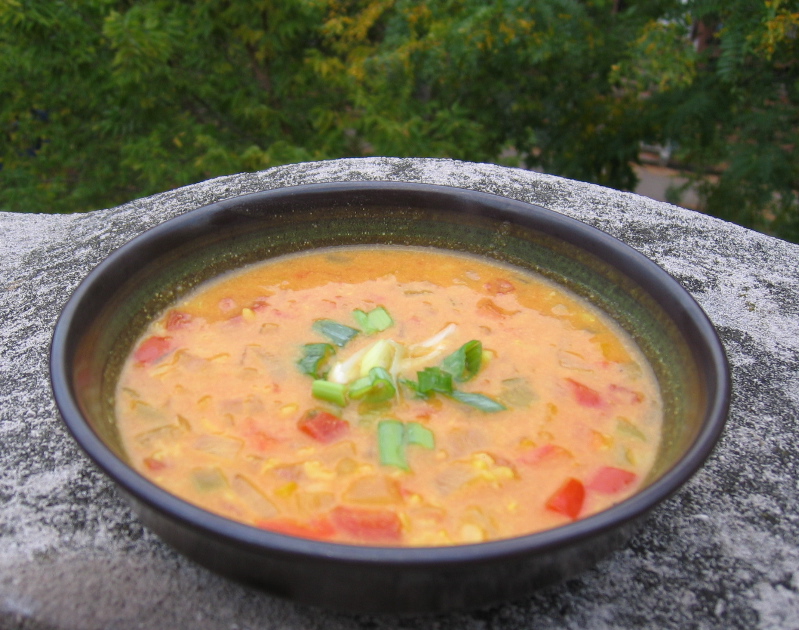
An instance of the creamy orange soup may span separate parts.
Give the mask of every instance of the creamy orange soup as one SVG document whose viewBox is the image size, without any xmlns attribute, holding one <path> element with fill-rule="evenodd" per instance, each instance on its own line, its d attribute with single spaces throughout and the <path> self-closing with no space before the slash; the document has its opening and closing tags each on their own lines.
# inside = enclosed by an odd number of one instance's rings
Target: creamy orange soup
<svg viewBox="0 0 799 630">
<path fill-rule="evenodd" d="M 359 544 L 427 546 L 473 543 L 549 529 L 602 510 L 634 494 L 652 466 L 660 439 L 662 407 L 657 383 L 643 355 L 606 315 L 561 287 L 528 272 L 467 255 L 426 248 L 352 247 L 325 249 L 271 260 L 227 275 L 205 285 L 167 311 L 139 339 L 124 368 L 116 392 L 116 413 L 123 442 L 135 469 L 170 492 L 208 510 L 257 527 L 308 538 Z"/>
</svg>

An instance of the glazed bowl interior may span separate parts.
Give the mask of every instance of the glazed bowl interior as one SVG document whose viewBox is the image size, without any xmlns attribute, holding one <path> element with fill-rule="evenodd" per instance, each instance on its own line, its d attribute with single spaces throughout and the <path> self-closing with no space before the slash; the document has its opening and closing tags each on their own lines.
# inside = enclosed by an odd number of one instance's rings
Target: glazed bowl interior
<svg viewBox="0 0 799 630">
<path fill-rule="evenodd" d="M 597 558 L 584 550 L 592 546 L 604 553 L 621 542 L 641 517 L 680 487 L 701 465 L 720 435 L 729 402 L 729 380 L 723 351 L 711 323 L 693 299 L 665 272 L 643 256 L 600 231 L 543 208 L 489 194 L 446 187 L 375 182 L 307 185 L 258 193 L 207 206 L 164 223 L 116 251 L 85 279 L 65 308 L 52 341 L 51 372 L 55 398 L 67 426 L 92 459 L 115 480 L 148 525 L 177 548 L 214 569 L 299 600 L 346 610 L 416 611 L 471 607 L 522 594 L 531 588 L 571 574 Z M 327 246 L 359 244 L 431 246 L 476 254 L 536 272 L 563 285 L 603 309 L 631 335 L 651 363 L 661 390 L 664 406 L 664 435 L 654 468 L 639 493 L 615 507 L 571 525 L 515 539 L 473 545 L 416 549 L 374 548 L 307 541 L 258 530 L 206 512 L 162 491 L 129 467 L 114 419 L 114 389 L 124 360 L 147 325 L 169 305 L 215 275 L 275 256 Z M 504 575 L 506 587 L 485 586 Z M 350 574 L 350 588 L 336 583 Z M 471 581 L 462 575 L 471 569 Z"/>
</svg>

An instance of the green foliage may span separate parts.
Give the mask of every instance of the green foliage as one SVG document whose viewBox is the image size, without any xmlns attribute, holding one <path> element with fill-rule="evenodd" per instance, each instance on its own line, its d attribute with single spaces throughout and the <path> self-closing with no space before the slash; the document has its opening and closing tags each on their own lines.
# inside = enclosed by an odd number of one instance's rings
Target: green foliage
<svg viewBox="0 0 799 630">
<path fill-rule="evenodd" d="M 634 165 L 643 141 L 675 145 L 680 160 L 693 167 L 707 212 L 765 231 L 799 241 L 798 161 L 792 155 L 797 142 L 798 39 L 799 15 L 795 0 L 438 0 L 203 0 L 0 0 L 0 208 L 16 211 L 72 211 L 106 207 L 137 197 L 227 173 L 257 170 L 284 163 L 349 156 L 436 156 L 524 165 L 625 190 L 635 187 Z"/>
</svg>

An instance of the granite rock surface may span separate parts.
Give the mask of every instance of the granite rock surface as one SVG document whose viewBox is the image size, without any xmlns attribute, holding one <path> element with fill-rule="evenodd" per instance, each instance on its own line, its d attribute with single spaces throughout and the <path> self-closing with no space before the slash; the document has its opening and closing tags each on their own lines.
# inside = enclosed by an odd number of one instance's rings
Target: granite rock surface
<svg viewBox="0 0 799 630">
<path fill-rule="evenodd" d="M 108 209 L 80 215 L 0 215 L 0 628 L 44 629 L 255 630 L 434 628 L 439 630 L 593 628 L 799 628 L 799 247 L 716 219 L 631 194 L 527 171 L 447 160 L 371 158 L 288 165 L 257 173 L 222 177 Z M 679 493 L 658 508 L 630 543 L 578 577 L 513 602 L 478 611 L 426 617 L 352 616 L 308 608 L 234 584 L 201 568 L 171 550 L 139 523 L 110 483 L 85 457 L 59 421 L 48 382 L 48 346 L 59 311 L 82 278 L 111 251 L 153 225 L 208 203 L 246 193 L 292 185 L 349 180 L 384 180 L 432 183 L 485 191 L 542 205 L 605 230 L 656 261 L 688 289 L 715 323 L 730 359 L 734 391 L 730 417 L 720 443 L 704 467 Z"/>
</svg>

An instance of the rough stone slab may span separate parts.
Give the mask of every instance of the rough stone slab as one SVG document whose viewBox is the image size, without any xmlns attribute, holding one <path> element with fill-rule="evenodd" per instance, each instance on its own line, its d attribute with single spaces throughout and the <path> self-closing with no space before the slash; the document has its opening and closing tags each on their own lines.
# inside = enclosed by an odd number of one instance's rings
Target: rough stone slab
<svg viewBox="0 0 799 630">
<path fill-rule="evenodd" d="M 591 628 L 799 628 L 799 275 L 799 247 L 709 217 L 634 195 L 527 171 L 447 160 L 370 158 L 300 164 L 215 179 L 86 215 L 19 215 L 0 212 L 0 600 L 0 628 L 148 630 L 434 628 L 441 630 Z M 645 528 L 625 547 L 579 577 L 531 595 L 527 599 L 476 612 L 417 618 L 349 616 L 303 607 L 239 586 L 208 572 L 173 552 L 140 525 L 110 484 L 85 458 L 59 421 L 49 389 L 46 358 L 51 333 L 61 307 L 82 278 L 111 251 L 149 227 L 210 202 L 250 192 L 298 184 L 347 180 L 384 180 L 435 183 L 479 190 L 540 204 L 603 229 L 649 256 L 671 273 L 696 297 L 720 331 L 733 368 L 734 399 L 728 426 L 716 452 L 692 482 L 654 512 Z"/>
</svg>

